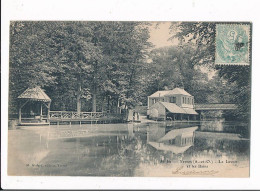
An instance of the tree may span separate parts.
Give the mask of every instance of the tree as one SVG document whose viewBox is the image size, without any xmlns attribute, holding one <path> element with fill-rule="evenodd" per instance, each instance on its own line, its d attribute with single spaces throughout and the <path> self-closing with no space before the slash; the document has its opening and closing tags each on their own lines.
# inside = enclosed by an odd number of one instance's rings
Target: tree
<svg viewBox="0 0 260 194">
<path fill-rule="evenodd" d="M 223 78 L 227 81 L 233 86 L 231 90 L 229 90 L 233 92 L 229 95 L 233 97 L 233 102 L 237 104 L 239 108 L 236 112 L 237 118 L 248 122 L 250 117 L 250 97 L 251 89 L 250 85 L 251 75 L 250 67 L 246 66 L 214 66 L 215 54 L 215 29 L 216 23 L 212 22 L 182 22 L 178 23 L 172 23 L 171 29 L 179 31 L 171 38 L 178 38 L 182 44 L 182 42 L 186 42 L 190 43 L 192 42 L 196 44 L 198 49 L 202 49 L 202 51 L 195 56 L 199 60 L 197 64 L 203 65 L 207 65 L 212 68 L 216 69 L 219 76 Z"/>
<path fill-rule="evenodd" d="M 183 88 L 192 94 L 196 97 L 195 99 L 197 103 L 204 103 L 208 102 L 207 96 L 212 95 L 212 91 L 210 90 L 209 79 L 208 74 L 202 71 L 201 66 L 197 65 L 195 56 L 198 51 L 195 47 L 188 45 L 184 45 L 180 46 L 174 46 L 156 49 L 151 52 L 151 56 L 152 62 L 149 67 L 151 69 L 147 70 L 147 79 L 149 83 L 149 92 L 150 94 L 158 90 L 173 89 L 177 87 Z M 204 69 L 207 67 L 203 67 Z"/>
<path fill-rule="evenodd" d="M 131 103 L 135 101 L 134 97 L 135 93 L 133 88 L 138 81 L 137 78 L 138 70 L 141 66 L 141 62 L 149 45 L 147 41 L 149 37 L 149 33 L 147 27 L 139 22 L 13 22 L 10 27 L 11 31 L 10 38 L 10 89 L 11 105 L 15 101 L 16 97 L 24 90 L 28 87 L 39 85 L 45 89 L 52 99 L 52 109 L 61 110 L 76 110 L 81 113 L 82 103 L 82 99 L 88 100 L 92 98 L 92 111 L 96 111 L 97 104 L 103 106 L 104 98 L 111 99 L 118 103 Z M 85 111 L 90 109 L 86 106 L 88 102 L 83 101 Z"/>
<path fill-rule="evenodd" d="M 57 100 L 64 105 L 63 99 L 70 99 L 76 95 L 77 103 L 77 111 L 80 112 L 81 106 L 81 98 L 85 95 L 88 88 L 86 85 L 88 74 L 91 74 L 91 68 L 96 61 L 96 60 L 101 59 L 101 51 L 92 43 L 93 32 L 90 26 L 83 22 L 15 22 L 11 24 L 11 30 L 10 65 L 11 69 L 10 74 L 10 85 L 13 85 L 15 90 L 21 86 L 22 90 L 35 85 L 38 85 L 47 89 L 55 102 Z M 23 92 L 19 90 L 15 95 L 11 94 L 11 96 L 17 97 L 17 93 Z M 70 102 L 66 101 L 68 106 Z"/>
<path fill-rule="evenodd" d="M 9 89 L 9 105 L 11 113 L 16 112 L 17 107 L 17 103 L 16 99 L 25 89 L 29 87 L 33 87 L 37 85 L 42 87 L 49 86 L 55 83 L 55 77 L 51 74 L 55 71 L 55 67 L 48 62 L 48 58 L 52 58 L 54 53 L 52 49 L 49 49 L 45 42 L 43 32 L 46 27 L 46 23 L 44 21 L 41 25 L 37 22 L 11 22 L 10 27 L 10 55 L 9 62 L 10 60 L 9 68 L 10 66 Z"/>
<path fill-rule="evenodd" d="M 105 60 L 105 70 L 103 76 L 105 76 L 105 81 L 101 85 L 101 94 L 103 97 L 103 99 L 107 98 L 107 106 L 110 110 L 110 104 L 112 104 L 116 107 L 121 104 L 128 106 L 132 106 L 137 103 L 138 103 L 139 99 L 137 99 L 135 87 L 139 85 L 138 78 L 138 74 L 143 64 L 143 60 L 150 45 L 148 41 L 149 36 L 149 32 L 147 27 L 144 23 L 136 22 L 104 22 L 102 28 L 100 28 L 101 31 L 97 37 L 100 40 Z"/>
</svg>

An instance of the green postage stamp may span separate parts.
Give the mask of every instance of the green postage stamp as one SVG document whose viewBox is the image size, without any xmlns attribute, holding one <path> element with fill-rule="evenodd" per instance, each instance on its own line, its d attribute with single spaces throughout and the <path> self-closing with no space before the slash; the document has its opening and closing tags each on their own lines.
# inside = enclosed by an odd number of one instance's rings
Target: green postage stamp
<svg viewBox="0 0 260 194">
<path fill-rule="evenodd" d="M 216 37 L 215 60 L 215 64 L 218 65 L 249 65 L 250 63 L 250 45 L 251 41 L 250 30 L 250 24 L 216 24 Z"/>
</svg>

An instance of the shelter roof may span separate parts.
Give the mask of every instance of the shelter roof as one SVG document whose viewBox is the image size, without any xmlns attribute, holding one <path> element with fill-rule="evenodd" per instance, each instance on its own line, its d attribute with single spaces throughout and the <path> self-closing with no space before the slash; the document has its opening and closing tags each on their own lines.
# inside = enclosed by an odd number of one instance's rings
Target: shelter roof
<svg viewBox="0 0 260 194">
<path fill-rule="evenodd" d="M 27 88 L 22 94 L 18 96 L 18 99 L 26 99 L 34 101 L 41 101 L 50 102 L 51 100 L 47 94 L 38 86 L 34 88 Z"/>
</svg>

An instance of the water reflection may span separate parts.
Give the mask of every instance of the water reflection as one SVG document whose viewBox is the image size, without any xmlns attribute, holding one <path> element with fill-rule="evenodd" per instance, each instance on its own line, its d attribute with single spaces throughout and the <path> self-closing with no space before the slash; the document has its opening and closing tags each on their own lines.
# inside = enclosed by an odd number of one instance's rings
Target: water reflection
<svg viewBox="0 0 260 194">
<path fill-rule="evenodd" d="M 167 132 L 166 128 L 160 128 L 156 125 L 152 126 L 151 125 L 147 134 L 147 143 L 152 146 L 158 150 L 167 151 L 169 151 L 176 154 L 183 153 L 192 146 L 194 145 L 195 130 L 199 129 L 196 127 L 182 128 L 171 130 Z"/>
<path fill-rule="evenodd" d="M 190 161 L 195 160 L 210 159 L 216 161 L 222 159 L 241 161 L 240 164 L 245 162 L 244 166 L 248 167 L 249 153 L 249 141 L 234 130 L 230 133 L 225 130 L 226 123 L 222 123 L 222 131 L 214 130 L 206 130 L 206 127 L 200 123 L 180 123 L 167 122 L 163 123 L 137 124 L 110 124 L 59 126 L 53 126 L 37 128 L 25 128 L 18 130 L 9 130 L 9 152 L 14 154 L 14 150 L 20 155 L 14 155 L 10 154 L 10 168 L 15 168 L 15 166 L 19 166 L 20 171 L 12 172 L 17 175 L 26 175 L 24 169 L 28 175 L 49 175 L 84 176 L 172 176 L 170 169 L 176 168 L 182 160 Z M 38 169 L 31 164 L 44 165 Z M 17 157 L 23 159 L 18 161 Z M 22 161 L 23 165 L 17 163 Z M 31 165 L 26 168 L 26 164 Z"/>
</svg>

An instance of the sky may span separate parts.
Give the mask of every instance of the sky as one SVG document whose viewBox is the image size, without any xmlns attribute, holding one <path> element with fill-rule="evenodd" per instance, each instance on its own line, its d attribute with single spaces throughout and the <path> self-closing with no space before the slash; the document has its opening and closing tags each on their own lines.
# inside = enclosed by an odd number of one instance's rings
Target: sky
<svg viewBox="0 0 260 194">
<path fill-rule="evenodd" d="M 171 22 L 160 22 L 157 26 L 158 22 L 154 22 L 152 26 L 150 28 L 150 37 L 149 41 L 154 44 L 155 48 L 159 48 L 163 47 L 176 45 L 178 44 L 178 40 L 177 39 L 171 40 L 168 39 L 175 34 L 173 34 L 168 33 L 170 32 L 169 28 L 171 24 Z M 216 73 L 216 71 L 211 70 L 210 72 L 209 69 L 204 67 L 200 67 L 201 71 L 208 74 L 208 78 L 210 79 L 214 78 L 213 77 Z M 148 59 L 148 62 L 151 62 L 151 59 Z"/>
<path fill-rule="evenodd" d="M 156 49 L 157 48 L 164 47 L 166 46 L 177 45 L 178 43 L 177 39 L 172 40 L 174 41 L 168 40 L 173 34 L 168 33 L 170 32 L 169 28 L 171 24 L 171 22 L 160 22 L 158 26 L 155 25 L 159 23 L 158 22 L 154 22 L 152 26 L 150 28 L 150 37 L 149 41 L 153 43 Z"/>
</svg>

